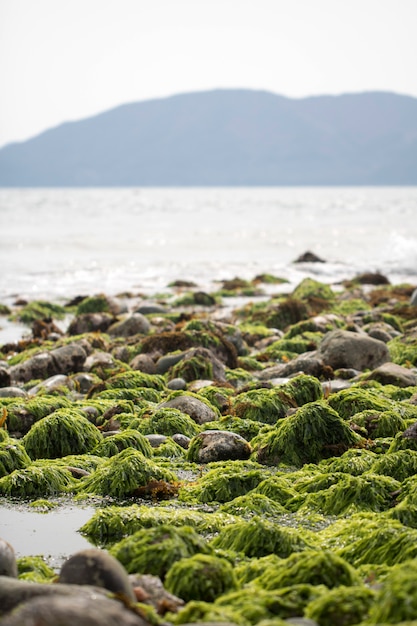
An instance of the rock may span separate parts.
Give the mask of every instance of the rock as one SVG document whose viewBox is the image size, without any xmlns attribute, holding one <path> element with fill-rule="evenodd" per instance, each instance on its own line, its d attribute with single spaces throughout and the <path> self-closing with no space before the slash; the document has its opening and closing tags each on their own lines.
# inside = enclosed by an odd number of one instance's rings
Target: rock
<svg viewBox="0 0 417 626">
<path fill-rule="evenodd" d="M 184 358 L 187 352 L 183 351 L 181 352 L 177 352 L 173 354 L 168 354 L 160 357 L 156 363 L 156 374 L 165 374 L 169 369 L 175 365 Z"/>
<path fill-rule="evenodd" d="M 20 388 L 19 387 L 9 386 L 10 387 L 6 387 L 0 388 L 0 397 L 18 397 L 25 398 L 28 396 L 27 392 Z"/>
<path fill-rule="evenodd" d="M 82 370 L 85 361 L 87 357 L 87 355 L 83 347 L 76 343 L 72 343 L 49 352 L 55 364 L 56 374 L 66 374 L 74 372 L 78 372 Z"/>
<path fill-rule="evenodd" d="M 164 307 L 155 303 L 148 302 L 146 303 L 141 304 L 135 309 L 134 313 L 139 313 L 143 315 L 154 314 L 163 314 L 167 313 L 167 309 Z"/>
<path fill-rule="evenodd" d="M 167 387 L 171 390 L 185 390 L 187 386 L 187 385 L 186 381 L 182 378 L 174 378 L 167 383 Z"/>
<path fill-rule="evenodd" d="M 203 306 L 212 306 L 216 304 L 214 297 L 207 293 L 202 291 L 196 291 L 193 295 L 194 300 L 196 304 Z"/>
<path fill-rule="evenodd" d="M 417 386 L 417 374 L 413 371 L 407 368 L 391 362 L 387 362 L 382 365 L 371 372 L 366 378 L 368 380 L 375 380 L 383 385 L 392 384 L 398 387 Z"/>
<path fill-rule="evenodd" d="M 88 373 L 78 373 L 73 377 L 73 381 L 74 381 L 80 393 L 85 394 L 92 388 L 94 384 L 96 384 L 97 380 L 94 376 Z M 89 356 L 86 361 L 87 362 Z"/>
<path fill-rule="evenodd" d="M 176 612 L 185 604 L 183 600 L 168 592 L 164 587 L 160 578 L 152 575 L 141 575 L 136 574 L 128 576 L 130 580 L 138 601 L 154 606 L 159 615 L 164 615 L 167 611 Z"/>
<path fill-rule="evenodd" d="M 377 286 L 378 285 L 389 285 L 390 283 L 389 279 L 385 276 L 378 272 L 365 272 L 355 277 L 354 281 L 360 284 L 373 285 Z"/>
<path fill-rule="evenodd" d="M 413 306 L 417 306 L 417 289 L 415 289 L 412 294 L 410 300 L 410 305 Z"/>
<path fill-rule="evenodd" d="M 59 593 L 48 595 L 44 594 L 24 602 L 14 610 L 12 614 L 6 616 L 0 620 L 0 626 L 73 626 L 77 624 L 81 626 L 133 626 L 149 626 L 148 622 L 137 613 L 127 608 L 121 603 L 116 600 L 107 598 L 103 595 L 98 595 L 96 591 L 90 591 L 87 597 L 84 590 L 78 594 L 73 590 L 70 594 L 64 595 L 59 592 L 59 585 L 43 585 L 43 587 L 57 588 Z"/>
<path fill-rule="evenodd" d="M 87 372 L 91 372 L 94 368 L 99 367 L 106 367 L 113 368 L 115 365 L 114 358 L 110 353 L 97 351 L 88 357 L 85 362 L 84 370 Z"/>
<path fill-rule="evenodd" d="M 1 367 L 0 368 L 0 388 L 9 387 L 11 383 L 11 379 L 10 374 L 5 368 Z"/>
<path fill-rule="evenodd" d="M 299 256 L 294 262 L 295 263 L 314 262 L 318 262 L 322 263 L 326 262 L 314 253 L 310 251 L 306 251 L 306 252 Z"/>
<path fill-rule="evenodd" d="M 10 368 L 9 372 L 12 380 L 20 382 L 27 382 L 34 379 L 45 379 L 58 374 L 66 374 L 81 371 L 87 356 L 85 351 L 78 343 L 73 343 L 53 350 L 49 352 L 43 352 L 38 354 L 24 362 Z"/>
<path fill-rule="evenodd" d="M 126 571 L 117 559 L 105 551 L 97 549 L 91 548 L 79 552 L 72 556 L 63 563 L 59 575 L 59 583 L 63 583 L 79 585 L 91 585 L 104 588 L 116 594 L 124 596 L 127 600 L 134 601 L 135 597 Z"/>
<path fill-rule="evenodd" d="M 112 349 L 111 353 L 114 358 L 119 361 L 121 361 L 127 364 L 130 358 L 130 354 L 129 350 L 127 346 L 117 346 Z"/>
<path fill-rule="evenodd" d="M 6 576 L 8 577 L 17 578 L 18 574 L 17 564 L 16 559 L 15 553 L 13 547 L 6 541 L 0 538 L 0 576 Z"/>
<path fill-rule="evenodd" d="M 260 380 L 268 380 L 278 378 L 285 378 L 301 372 L 307 374 L 317 377 L 332 378 L 333 376 L 332 369 L 325 365 L 322 359 L 318 356 L 316 352 L 302 353 L 297 357 L 287 363 L 279 364 L 262 370 L 256 377 Z"/>
<path fill-rule="evenodd" d="M 337 330 L 329 332 L 325 335 L 320 344 L 316 355 L 328 365 L 334 369 L 343 368 L 353 368 L 361 371 L 367 369 L 373 369 L 381 365 L 385 362 L 389 361 L 390 357 L 386 344 L 365 334 L 341 330 Z"/>
<path fill-rule="evenodd" d="M 107 313 L 86 313 L 79 315 L 73 319 L 68 328 L 67 333 L 71 336 L 94 332 L 106 332 L 110 326 L 114 321 L 114 317 Z"/>
<path fill-rule="evenodd" d="M 157 372 L 156 364 L 150 356 L 146 354 L 137 354 L 131 361 L 129 365 L 134 370 L 141 371 L 145 373 L 152 374 L 158 373 Z"/>
<path fill-rule="evenodd" d="M 30 396 L 35 395 L 42 390 L 49 394 L 55 392 L 59 391 L 60 388 L 65 387 L 70 390 L 74 389 L 74 384 L 71 378 L 62 374 L 58 374 L 43 381 L 37 385 L 33 387 L 28 390 L 28 395 Z"/>
<path fill-rule="evenodd" d="M 204 423 L 216 420 L 218 417 L 217 413 L 201 400 L 192 396 L 184 394 L 185 395 L 179 395 L 169 400 L 159 404 L 156 408 L 175 408 L 187 414 L 198 424 L 204 424 Z"/>
<path fill-rule="evenodd" d="M 232 460 L 245 460 L 249 458 L 252 450 L 250 444 L 240 435 L 229 431 L 209 430 L 198 434 L 192 441 L 189 450 L 190 457 L 189 460 L 199 463 L 209 463 L 217 461 Z"/>
<path fill-rule="evenodd" d="M 113 324 L 108 330 L 108 334 L 115 337 L 128 337 L 140 334 L 148 334 L 150 328 L 150 324 L 146 317 L 139 313 L 134 313 L 122 321 Z"/>
<path fill-rule="evenodd" d="M 384 322 L 377 322 L 366 325 L 362 329 L 371 337 L 377 339 L 386 343 L 392 339 L 400 335 L 401 333 L 393 328 L 391 325 Z"/>
<path fill-rule="evenodd" d="M 202 378 L 209 378 L 222 382 L 226 382 L 225 369 L 224 364 L 215 356 L 211 350 L 202 347 L 190 348 L 185 352 L 175 368 L 175 374 L 188 382 Z"/>
<path fill-rule="evenodd" d="M 190 444 L 191 439 L 185 435 L 181 433 L 177 433 L 172 436 L 172 440 L 179 445 L 184 449 L 188 449 Z"/>
<path fill-rule="evenodd" d="M 152 448 L 157 448 L 161 445 L 167 441 L 167 436 L 160 434 L 149 434 L 144 436 L 148 439 L 149 443 L 151 444 Z"/>
</svg>

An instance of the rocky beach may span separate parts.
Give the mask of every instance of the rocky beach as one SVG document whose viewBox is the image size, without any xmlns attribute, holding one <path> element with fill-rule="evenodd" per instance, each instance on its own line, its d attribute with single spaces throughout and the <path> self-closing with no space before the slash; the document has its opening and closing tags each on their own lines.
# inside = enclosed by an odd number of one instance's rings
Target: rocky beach
<svg viewBox="0 0 417 626">
<path fill-rule="evenodd" d="M 45 555 L 22 554 L 0 533 L 0 625 L 135 624 L 158 626 L 205 623 L 244 626 L 314 626 L 417 625 L 417 300 L 414 283 L 392 284 L 384 274 L 370 271 L 333 284 L 318 281 L 314 274 L 287 288 L 284 278 L 270 274 L 224 280 L 210 292 L 196 282 L 176 280 L 159 293 L 83 294 L 64 302 L 20 299 L 0 305 L 0 325 L 10 330 L 10 340 L 0 345 L 0 505 L 11 509 L 22 506 L 44 518 L 63 503 L 91 508 L 92 516 L 77 530 L 92 546 L 72 554 L 67 552 L 65 532 L 61 534 L 63 560 L 57 567 Z M 27 330 L 17 341 L 14 328 Z M 320 263 L 321 259 L 308 257 L 301 262 Z M 51 534 L 60 533 L 51 523 Z"/>
</svg>

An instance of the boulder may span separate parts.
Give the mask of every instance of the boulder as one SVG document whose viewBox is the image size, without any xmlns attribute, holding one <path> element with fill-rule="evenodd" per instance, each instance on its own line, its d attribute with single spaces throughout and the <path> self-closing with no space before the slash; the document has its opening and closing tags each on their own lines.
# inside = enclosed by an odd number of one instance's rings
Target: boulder
<svg viewBox="0 0 417 626">
<path fill-rule="evenodd" d="M 383 385 L 392 384 L 400 387 L 417 386 L 417 376 L 416 372 L 407 368 L 391 362 L 387 362 L 382 365 L 371 372 L 366 378 L 368 380 L 375 380 Z"/>
<path fill-rule="evenodd" d="M 227 460 L 245 460 L 249 458 L 252 451 L 250 444 L 240 435 L 229 431 L 213 430 L 208 430 L 198 434 L 191 442 L 189 449 L 189 460 L 197 463 L 208 463 Z"/>
<path fill-rule="evenodd" d="M 10 368 L 9 372 L 12 380 L 19 382 L 27 382 L 34 379 L 46 379 L 59 374 L 67 374 L 73 372 L 78 372 L 82 370 L 87 357 L 86 353 L 82 346 L 76 343 L 72 343 L 53 350 L 49 352 L 42 352 L 22 363 Z"/>
<path fill-rule="evenodd" d="M 107 330 L 114 321 L 114 317 L 108 313 L 100 312 L 95 313 L 85 313 L 79 315 L 73 319 L 68 328 L 67 333 L 72 336 L 93 332 L 106 332 Z"/>
<path fill-rule="evenodd" d="M 9 373 L 7 369 L 0 367 L 0 388 L 9 387 L 11 383 L 11 378 Z"/>
<path fill-rule="evenodd" d="M 325 335 L 320 344 L 316 355 L 323 360 L 325 364 L 335 369 L 342 368 L 353 368 L 361 371 L 367 369 L 373 369 L 390 360 L 389 350 L 384 342 L 370 337 L 364 333 L 358 333 L 350 331 L 340 330 L 336 330 L 330 332 Z"/>
<path fill-rule="evenodd" d="M 201 400 L 192 396 L 184 394 L 185 395 L 179 395 L 169 400 L 159 404 L 157 408 L 175 408 L 187 414 L 198 424 L 203 424 L 207 422 L 214 421 L 219 417 L 217 413 Z"/>
<path fill-rule="evenodd" d="M 150 374 L 156 374 L 156 366 L 152 358 L 147 354 L 137 354 L 131 361 L 129 365 L 134 370 L 142 371 L 142 372 Z"/>
<path fill-rule="evenodd" d="M 16 558 L 15 553 L 13 547 L 6 541 L 0 538 L 0 577 L 5 576 L 13 578 L 17 578 L 18 574 Z"/>
<path fill-rule="evenodd" d="M 128 337 L 140 334 L 148 334 L 150 328 L 150 324 L 146 317 L 139 313 L 134 313 L 123 320 L 112 324 L 108 330 L 108 334 L 115 337 Z"/>
</svg>

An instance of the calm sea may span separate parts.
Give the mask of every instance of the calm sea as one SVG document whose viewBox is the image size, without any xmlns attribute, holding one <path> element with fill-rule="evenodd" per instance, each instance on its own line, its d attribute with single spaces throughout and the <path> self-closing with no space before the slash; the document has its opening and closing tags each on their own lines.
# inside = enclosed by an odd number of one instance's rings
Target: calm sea
<svg viewBox="0 0 417 626">
<path fill-rule="evenodd" d="M 171 280 L 179 278 L 194 280 L 204 288 L 212 281 L 237 276 L 250 278 L 261 272 L 273 273 L 297 282 L 306 274 L 314 273 L 322 281 L 333 282 L 361 271 L 382 271 L 393 281 L 406 281 L 417 285 L 417 188 L 150 188 L 102 189 L 0 189 L 0 302 L 11 302 L 15 297 L 60 299 L 78 294 L 113 293 L 129 290 L 147 293 L 160 292 Z M 325 264 L 294 265 L 293 260 L 308 249 L 326 260 Z"/>
</svg>

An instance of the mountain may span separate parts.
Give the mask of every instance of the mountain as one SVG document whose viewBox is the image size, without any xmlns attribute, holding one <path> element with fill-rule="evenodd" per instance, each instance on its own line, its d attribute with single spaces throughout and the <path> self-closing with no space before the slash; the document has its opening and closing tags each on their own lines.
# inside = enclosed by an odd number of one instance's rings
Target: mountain
<svg viewBox="0 0 417 626">
<path fill-rule="evenodd" d="M 290 185 L 417 185 L 417 98 L 385 92 L 373 92 L 292 99 L 264 91 L 225 89 L 179 95 L 123 105 L 90 118 L 60 125 L 24 142 L 11 144 L 0 150 L 0 186 L 188 186 Z"/>
</svg>

